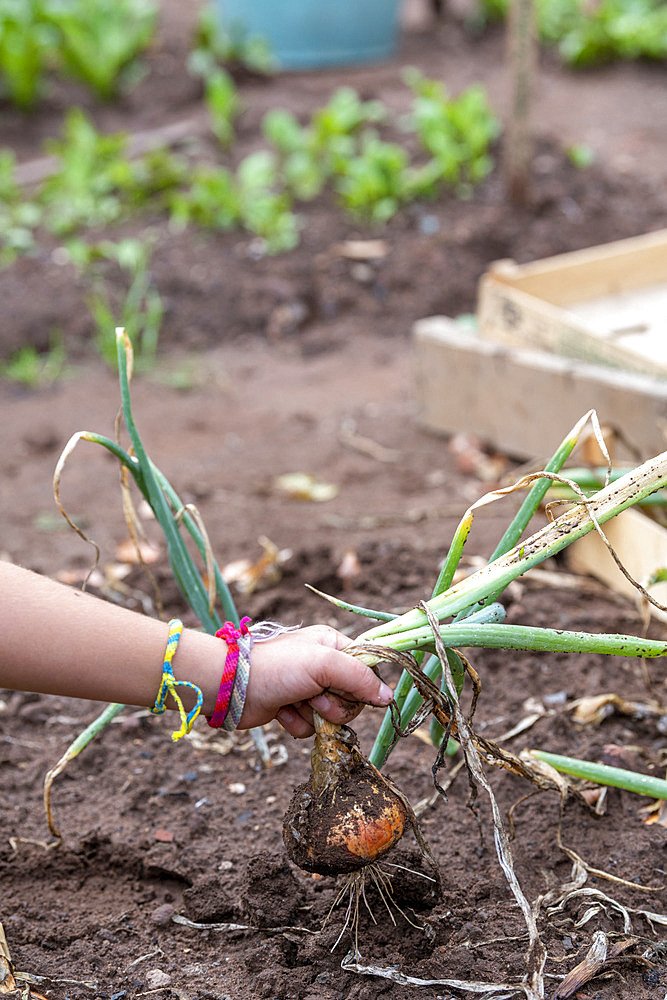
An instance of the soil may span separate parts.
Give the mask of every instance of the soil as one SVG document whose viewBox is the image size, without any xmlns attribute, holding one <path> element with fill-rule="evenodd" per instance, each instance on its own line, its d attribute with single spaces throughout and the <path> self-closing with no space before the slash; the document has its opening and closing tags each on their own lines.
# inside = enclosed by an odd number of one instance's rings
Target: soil
<svg viewBox="0 0 667 1000">
<path fill-rule="evenodd" d="M 427 435 L 415 426 L 410 353 L 410 325 L 422 316 L 474 311 L 477 280 L 491 261 L 505 256 L 525 261 L 667 226 L 664 65 L 613 66 L 574 75 L 545 52 L 536 93 L 537 148 L 529 204 L 521 210 L 507 204 L 498 168 L 468 202 L 449 197 L 405 211 L 378 233 L 352 224 L 326 197 L 307 207 L 300 248 L 278 257 L 257 256 L 243 234 L 172 233 L 159 217 L 124 224 L 125 235 L 149 229 L 155 239 L 154 278 L 167 307 L 157 369 L 133 381 L 134 415 L 151 456 L 186 501 L 197 503 L 221 563 L 260 558 L 265 537 L 281 551 L 280 580 L 237 598 L 243 613 L 290 623 L 328 621 L 353 636 L 359 623 L 306 589 L 306 584 L 366 606 L 400 612 L 427 596 L 456 523 L 468 504 L 517 467 L 513 456 L 491 456 L 473 436 L 455 442 Z M 167 721 L 128 708 L 56 779 L 52 801 L 63 844 L 51 845 L 41 804 L 43 775 L 102 706 L 24 693 L 0 692 L 0 916 L 16 968 L 39 978 L 34 990 L 54 1000 L 138 997 L 326 1000 L 460 996 L 461 991 L 443 981 L 515 982 L 525 974 L 526 927 L 496 858 L 488 799 L 481 789 L 474 812 L 464 771 L 453 780 L 446 803 L 433 792 L 428 726 L 398 743 L 387 769 L 415 808 L 444 880 L 441 900 L 425 881 L 396 868 L 392 912 L 370 884 L 359 912 L 360 971 L 340 966 L 352 943 L 335 879 L 303 873 L 285 858 L 281 824 L 294 788 L 308 778 L 310 746 L 268 726 L 273 766 L 263 765 L 251 735 L 205 733 L 173 746 Z M 572 873 L 572 850 L 597 870 L 658 890 L 648 893 L 590 870 L 583 891 L 557 909 L 541 906 L 537 925 L 548 951 L 547 996 L 557 997 L 561 978 L 582 960 L 597 931 L 632 943 L 575 994 L 587 1000 L 665 996 L 667 980 L 661 925 L 641 914 L 665 912 L 666 825 L 647 822 L 647 800 L 610 788 L 601 816 L 570 795 L 562 811 L 562 850 L 558 842 L 559 802 L 554 792 L 533 795 L 523 779 L 489 768 L 489 779 L 506 822 L 512 809 L 512 847 L 518 878 L 528 899 L 555 898 Z M 96 359 L 81 283 L 47 240 L 38 251 L 0 274 L 0 357 L 27 343 L 45 349 L 53 332 L 61 330 L 72 368 L 65 379 L 35 391 L 0 383 L 3 455 L 0 483 L 1 556 L 77 584 L 90 566 L 91 549 L 60 522 L 50 486 L 57 458 L 71 435 L 85 428 L 113 436 L 118 400 L 117 378 Z M 514 752 L 537 747 L 660 774 L 664 768 L 664 713 L 610 711 L 596 726 L 573 720 L 574 700 L 610 692 L 644 705 L 666 703 L 664 663 L 623 658 L 478 651 L 471 658 L 483 684 L 474 726 L 484 736 L 498 739 L 531 715 L 535 723 L 503 741 Z M 257 147 L 261 114 L 272 105 L 307 113 L 343 82 L 398 109 L 407 101 L 399 70 L 409 63 L 443 79 L 452 93 L 480 79 L 501 113 L 506 107 L 502 32 L 471 36 L 454 9 L 434 24 L 428 6 L 408 5 L 400 53 L 381 66 L 240 80 L 245 106 L 237 152 Z M 23 164 L 41 156 L 43 138 L 58 133 L 67 104 L 82 103 L 101 127 L 136 132 L 201 116 L 200 92 L 184 66 L 196 8 L 167 0 L 145 78 L 130 96 L 104 109 L 62 83 L 30 119 L 3 108 L 3 136 Z M 64 469 L 62 495 L 66 508 L 101 546 L 103 573 L 92 579 L 94 590 L 143 612 L 156 614 L 152 584 L 137 568 L 119 581 L 120 547 L 126 538 L 113 460 L 82 442 Z M 510 587 L 503 598 L 510 621 L 604 632 L 641 632 L 637 609 L 586 579 L 572 579 L 558 560 L 545 576 L 528 577 Z M 465 556 L 468 569 L 488 556 L 515 508 L 506 500 L 478 514 Z M 274 488 L 276 475 L 303 472 L 336 487 L 327 503 L 293 499 Z M 166 612 L 194 622 L 169 576 L 156 528 L 148 523 Z M 386 241 L 386 256 L 361 268 L 339 254 L 340 241 L 371 236 Z M 589 170 L 575 169 L 564 149 L 573 142 L 589 144 L 597 156 Z M 367 752 L 382 715 L 369 708 L 354 724 Z M 410 834 L 397 858 L 413 869 L 422 863 Z M 544 460 L 569 428 L 544 426 Z M 664 637 L 664 626 L 653 622 L 649 634 Z"/>
</svg>

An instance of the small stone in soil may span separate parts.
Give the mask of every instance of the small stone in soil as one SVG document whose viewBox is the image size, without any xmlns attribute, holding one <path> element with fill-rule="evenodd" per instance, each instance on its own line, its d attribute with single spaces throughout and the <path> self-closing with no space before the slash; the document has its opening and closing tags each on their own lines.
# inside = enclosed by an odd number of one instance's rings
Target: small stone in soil
<svg viewBox="0 0 667 1000">
<path fill-rule="evenodd" d="M 152 922 L 157 926 L 167 926 L 170 922 L 175 909 L 174 905 L 170 903 L 166 903 L 153 910 L 151 917 Z"/>
</svg>

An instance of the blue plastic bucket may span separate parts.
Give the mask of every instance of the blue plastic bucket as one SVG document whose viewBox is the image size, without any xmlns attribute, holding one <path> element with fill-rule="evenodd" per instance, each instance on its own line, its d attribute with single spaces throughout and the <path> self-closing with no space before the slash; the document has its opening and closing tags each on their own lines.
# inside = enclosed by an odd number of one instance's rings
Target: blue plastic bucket
<svg viewBox="0 0 667 1000">
<path fill-rule="evenodd" d="M 268 43 L 281 69 L 314 69 L 323 67 L 369 63 L 390 57 L 398 47 L 400 0 L 214 0 L 223 26 L 229 33 L 260 37 Z"/>
</svg>

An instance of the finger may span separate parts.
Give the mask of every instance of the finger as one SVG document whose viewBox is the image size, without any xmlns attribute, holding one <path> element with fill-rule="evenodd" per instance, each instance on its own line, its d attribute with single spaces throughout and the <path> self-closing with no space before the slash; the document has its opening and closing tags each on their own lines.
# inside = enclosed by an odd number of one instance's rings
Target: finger
<svg viewBox="0 0 667 1000">
<path fill-rule="evenodd" d="M 314 726 L 310 723 L 298 712 L 291 706 L 284 706 L 276 713 L 276 719 L 285 730 L 291 735 L 296 738 L 306 738 L 313 735 L 314 731 Z"/>
<path fill-rule="evenodd" d="M 322 650 L 320 661 L 316 666 L 318 679 L 324 688 L 333 688 L 346 694 L 351 701 L 385 707 L 391 702 L 393 695 L 391 688 L 380 679 L 370 668 L 354 657 L 339 650 L 330 649 L 326 651 Z"/>
<path fill-rule="evenodd" d="M 336 697 L 331 691 L 320 695 L 310 700 L 310 704 L 315 711 L 330 722 L 338 724 L 346 724 L 358 716 L 364 706 L 359 703 Z"/>
</svg>

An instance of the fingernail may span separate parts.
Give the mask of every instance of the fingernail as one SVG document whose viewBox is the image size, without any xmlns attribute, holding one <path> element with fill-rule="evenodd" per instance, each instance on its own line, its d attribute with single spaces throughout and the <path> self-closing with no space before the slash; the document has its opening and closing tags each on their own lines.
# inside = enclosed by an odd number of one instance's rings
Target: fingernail
<svg viewBox="0 0 667 1000">
<path fill-rule="evenodd" d="M 393 692 L 391 688 L 386 684 L 383 681 L 380 686 L 378 698 L 384 704 L 389 704 L 393 697 Z"/>
<path fill-rule="evenodd" d="M 332 703 L 329 697 L 324 694 L 322 694 L 311 700 L 311 703 L 315 709 L 321 713 L 327 712 L 332 708 Z"/>
</svg>

